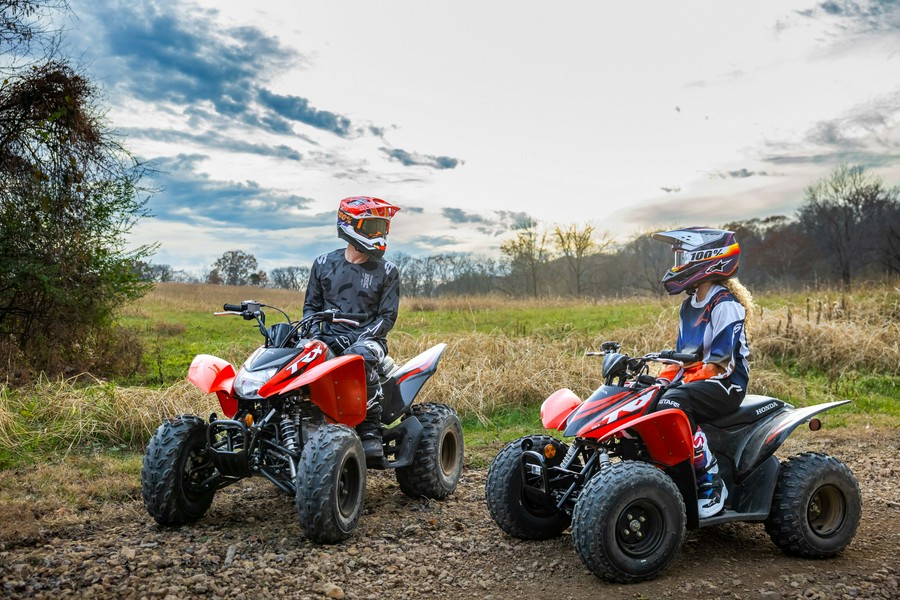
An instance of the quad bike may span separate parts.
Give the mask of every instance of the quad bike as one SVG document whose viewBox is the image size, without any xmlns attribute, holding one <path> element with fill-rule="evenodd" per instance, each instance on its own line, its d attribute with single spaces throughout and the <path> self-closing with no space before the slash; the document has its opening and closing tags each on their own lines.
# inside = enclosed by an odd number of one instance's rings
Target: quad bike
<svg viewBox="0 0 900 600">
<path fill-rule="evenodd" d="M 323 341 L 309 339 L 314 326 L 327 321 L 357 325 L 366 315 L 344 314 L 334 311 L 316 312 L 295 323 L 280 309 L 249 300 L 238 305 L 226 304 L 218 315 L 236 315 L 257 322 L 266 343 L 251 354 L 238 372 L 227 361 L 210 355 L 199 354 L 190 365 L 188 380 L 204 392 L 217 394 L 225 419 L 213 413 L 207 422 L 195 415 L 183 415 L 167 420 L 153 434 L 142 463 L 142 495 L 147 512 L 161 525 L 178 525 L 201 518 L 209 508 L 216 491 L 249 476 L 262 476 L 294 498 L 299 519 L 307 537 L 319 543 L 334 543 L 350 537 L 363 511 L 367 468 L 394 469 L 401 490 L 408 496 L 442 499 L 454 491 L 462 473 L 464 444 L 460 422 L 453 409 L 440 403 L 412 404 L 419 390 L 435 371 L 446 344 L 438 344 L 399 367 L 387 356 L 378 367 L 383 393 L 381 423 L 394 426 L 383 428 L 383 457 L 366 459 L 360 439 L 353 428 L 366 418 L 366 378 L 362 356 L 335 356 Z M 276 309 L 288 320 L 266 327 L 263 307 Z"/>
<path fill-rule="evenodd" d="M 784 553 L 818 559 L 837 555 L 851 542 L 861 517 L 861 496 L 856 478 L 843 463 L 822 453 L 804 452 L 782 462 L 773 454 L 797 426 L 806 421 L 815 432 L 822 424 L 814 415 L 850 402 L 846 400 L 798 408 L 776 398 L 748 395 L 737 411 L 702 425 L 729 492 L 724 510 L 715 516 L 699 520 L 691 428 L 684 412 L 674 409 L 651 412 L 668 386 L 649 374 L 648 363 L 655 362 L 684 365 L 698 360 L 697 355 L 665 351 L 634 358 L 620 353 L 618 342 L 603 343 L 603 358 L 602 373 L 605 383 L 583 402 L 569 389 L 560 389 L 547 398 L 540 409 L 543 426 L 575 438 L 569 444 L 549 435 L 530 435 L 507 444 L 490 465 L 486 486 L 486 498 L 491 516 L 503 531 L 517 538 L 541 540 L 557 536 L 570 526 L 577 555 L 595 575 L 611 582 L 628 583 L 654 578 L 672 562 L 684 539 L 686 530 L 733 521 L 763 522 L 771 539 Z"/>
</svg>

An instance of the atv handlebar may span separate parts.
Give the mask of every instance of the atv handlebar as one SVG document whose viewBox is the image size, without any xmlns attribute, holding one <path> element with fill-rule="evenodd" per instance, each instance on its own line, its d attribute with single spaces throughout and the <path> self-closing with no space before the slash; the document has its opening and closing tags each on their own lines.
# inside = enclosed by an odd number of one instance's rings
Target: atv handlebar
<svg viewBox="0 0 900 600">
<path fill-rule="evenodd" d="M 288 343 L 297 334 L 304 338 L 308 336 L 315 324 L 324 322 L 333 323 L 341 323 L 357 327 L 369 317 L 364 313 L 346 313 L 333 309 L 310 313 L 305 316 L 299 321 L 292 321 L 284 311 L 276 307 L 264 304 L 254 300 L 247 300 L 238 305 L 227 303 L 223 305 L 224 312 L 213 312 L 217 316 L 241 316 L 245 320 L 256 320 L 261 333 L 266 340 L 267 345 L 271 343 L 281 346 Z M 282 330 L 276 337 L 274 333 L 275 327 L 285 327 L 285 324 L 277 324 L 272 326 L 272 331 L 266 328 L 263 307 L 273 309 L 281 313 L 287 320 L 290 331 L 286 336 Z"/>
<path fill-rule="evenodd" d="M 679 352 L 672 350 L 664 350 L 635 357 L 620 353 L 620 344 L 616 342 L 604 342 L 601 346 L 604 352 L 586 352 L 590 356 L 603 356 L 603 362 L 602 374 L 608 385 L 612 385 L 614 381 L 618 380 L 621 387 L 628 380 L 633 380 L 640 384 L 651 385 L 658 380 L 648 373 L 648 362 L 658 362 L 677 365 L 681 367 L 700 361 L 703 356 L 694 352 Z"/>
<path fill-rule="evenodd" d="M 688 364 L 700 361 L 701 357 L 698 353 L 681 353 L 671 350 L 665 350 L 658 353 L 658 358 L 663 359 L 677 361 L 683 363 Z"/>
</svg>

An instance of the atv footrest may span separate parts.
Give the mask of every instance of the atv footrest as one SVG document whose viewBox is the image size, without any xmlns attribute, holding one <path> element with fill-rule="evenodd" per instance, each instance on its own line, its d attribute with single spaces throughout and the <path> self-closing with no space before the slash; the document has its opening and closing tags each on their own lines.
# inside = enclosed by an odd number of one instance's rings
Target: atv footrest
<svg viewBox="0 0 900 600">
<path fill-rule="evenodd" d="M 207 434 L 207 440 L 210 460 L 219 472 L 226 477 L 250 477 L 252 473 L 249 462 L 249 451 L 250 434 L 243 422 L 231 420 L 216 420 L 209 423 Z"/>
<path fill-rule="evenodd" d="M 733 510 L 726 509 L 711 517 L 699 520 L 699 528 L 731 521 L 740 521 L 744 522 L 755 521 L 765 521 L 768 517 L 770 512 L 749 513 L 741 512 L 737 512 Z"/>
</svg>

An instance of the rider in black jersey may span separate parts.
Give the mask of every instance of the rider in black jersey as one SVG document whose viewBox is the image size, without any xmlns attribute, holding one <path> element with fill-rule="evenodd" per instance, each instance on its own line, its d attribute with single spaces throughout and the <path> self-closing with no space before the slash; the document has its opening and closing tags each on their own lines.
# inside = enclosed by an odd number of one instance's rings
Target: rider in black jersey
<svg viewBox="0 0 900 600">
<path fill-rule="evenodd" d="M 378 457 L 383 455 L 380 420 L 382 393 L 376 368 L 387 353 L 387 335 L 397 319 L 400 295 L 400 276 L 397 266 L 383 258 L 391 218 L 400 209 L 383 200 L 372 197 L 350 197 L 341 201 L 337 221 L 338 236 L 348 242 L 348 246 L 319 256 L 312 265 L 304 305 L 304 316 L 314 312 L 332 309 L 347 313 L 358 313 L 367 315 L 358 328 L 338 323 L 325 324 L 315 336 L 325 342 L 336 355 L 356 354 L 364 358 L 367 380 L 367 416 L 357 427 L 367 457 Z"/>
</svg>

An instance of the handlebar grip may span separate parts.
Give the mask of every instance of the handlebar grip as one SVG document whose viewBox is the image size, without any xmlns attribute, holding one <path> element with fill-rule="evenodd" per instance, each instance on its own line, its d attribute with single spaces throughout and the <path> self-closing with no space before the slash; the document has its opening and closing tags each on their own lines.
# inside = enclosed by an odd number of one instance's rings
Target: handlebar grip
<svg viewBox="0 0 900 600">
<path fill-rule="evenodd" d="M 669 350 L 666 350 L 659 353 L 661 358 L 679 361 L 685 363 L 691 363 L 699 361 L 702 357 L 696 353 L 681 353 Z"/>
<path fill-rule="evenodd" d="M 334 317 L 345 319 L 362 322 L 369 316 L 365 313 L 336 313 Z"/>
<path fill-rule="evenodd" d="M 236 312 L 242 312 L 242 309 L 243 310 L 241 305 L 237 305 L 225 303 L 223 307 L 223 310 L 227 311 Z"/>
</svg>

